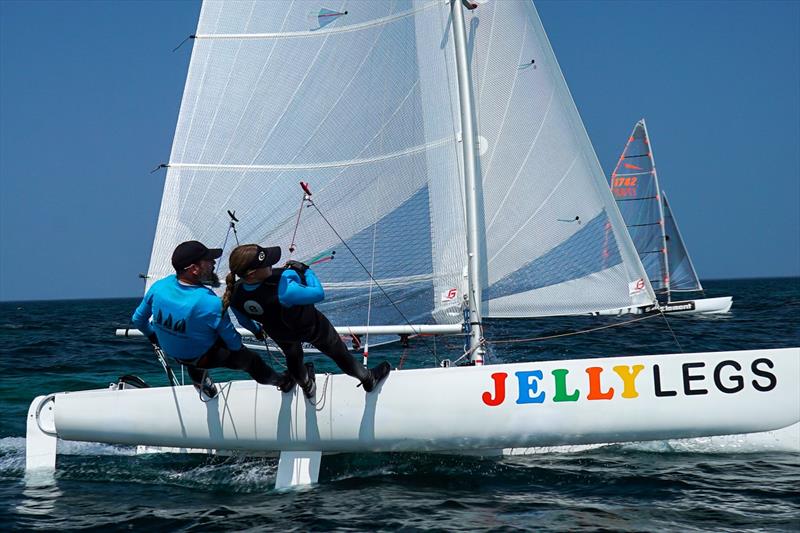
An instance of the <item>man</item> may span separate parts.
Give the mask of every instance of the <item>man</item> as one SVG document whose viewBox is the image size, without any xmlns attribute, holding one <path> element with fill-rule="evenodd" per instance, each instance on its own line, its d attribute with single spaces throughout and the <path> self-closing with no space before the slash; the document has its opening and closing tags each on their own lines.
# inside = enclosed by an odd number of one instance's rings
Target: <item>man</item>
<svg viewBox="0 0 800 533">
<path fill-rule="evenodd" d="M 210 249 L 198 241 L 186 241 L 175 247 L 171 261 L 176 273 L 158 281 L 151 286 L 133 315 L 132 320 L 134 326 L 144 333 L 153 344 L 161 346 L 166 353 L 185 366 L 194 385 L 209 397 L 214 397 L 217 393 L 216 388 L 207 376 L 207 369 L 222 367 L 246 371 L 258 383 L 291 389 L 293 381 L 287 374 L 279 375 L 261 359 L 257 353 L 243 346 L 240 336 L 231 323 L 227 312 L 222 311 L 221 299 L 206 285 L 220 285 L 214 269 L 216 260 L 222 253 L 222 249 Z"/>
<path fill-rule="evenodd" d="M 223 310 L 230 306 L 239 322 L 261 340 L 265 332 L 276 342 L 285 355 L 289 373 L 299 385 L 307 398 L 313 399 L 315 395 L 315 377 L 312 363 L 303 364 L 302 342 L 308 342 L 332 359 L 345 373 L 358 379 L 366 392 L 371 392 L 389 373 L 391 368 L 387 361 L 370 370 L 352 356 L 332 325 L 324 315 L 315 308 L 314 303 L 324 300 L 324 290 L 313 271 L 305 264 L 294 261 L 287 262 L 284 268 L 271 268 L 280 259 L 281 251 L 279 247 L 263 248 L 254 244 L 240 245 L 233 250 L 229 259 L 230 272 L 226 279 L 226 290 L 223 299 Z M 236 275 L 243 278 L 237 282 Z"/>
</svg>

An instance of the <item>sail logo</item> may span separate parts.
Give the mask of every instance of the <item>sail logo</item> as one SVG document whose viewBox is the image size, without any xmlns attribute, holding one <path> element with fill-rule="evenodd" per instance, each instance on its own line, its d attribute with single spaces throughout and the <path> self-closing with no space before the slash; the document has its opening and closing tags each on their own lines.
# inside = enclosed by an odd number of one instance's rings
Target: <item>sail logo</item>
<svg viewBox="0 0 800 533">
<path fill-rule="evenodd" d="M 629 296 L 634 296 L 644 291 L 645 287 L 645 283 L 643 278 L 640 278 L 634 281 L 628 283 L 629 289 Z"/>
<path fill-rule="evenodd" d="M 696 307 L 694 301 L 687 301 L 685 302 L 673 302 L 669 304 L 663 304 L 659 306 L 654 305 L 648 306 L 644 308 L 644 313 L 657 312 L 663 312 L 667 313 L 672 312 L 694 311 Z"/>
<path fill-rule="evenodd" d="M 506 372 L 496 372 L 491 374 L 490 390 L 482 392 L 481 401 L 489 407 L 499 406 L 509 400 L 512 392 L 516 391 L 515 404 L 541 404 L 547 401 L 557 403 L 566 402 L 611 400 L 615 398 L 632 399 L 639 398 L 643 374 L 648 371 L 652 377 L 653 395 L 658 398 L 682 395 L 689 396 L 709 394 L 709 380 L 718 391 L 727 394 L 735 394 L 749 387 L 761 392 L 769 392 L 777 386 L 777 376 L 771 371 L 775 364 L 768 358 L 759 358 L 752 361 L 746 373 L 742 364 L 734 360 L 724 360 L 709 368 L 705 361 L 689 362 L 681 364 L 680 376 L 663 376 L 661 364 L 654 364 L 648 369 L 642 364 L 612 366 L 611 371 L 599 366 L 584 368 L 585 375 L 570 375 L 570 369 L 556 368 L 547 373 L 540 369 L 517 371 L 512 377 Z M 551 385 L 546 391 L 545 380 Z"/>
<path fill-rule="evenodd" d="M 457 296 L 459 291 L 455 288 L 450 288 L 450 289 L 441 293 L 441 302 L 448 302 L 454 300 Z"/>
</svg>

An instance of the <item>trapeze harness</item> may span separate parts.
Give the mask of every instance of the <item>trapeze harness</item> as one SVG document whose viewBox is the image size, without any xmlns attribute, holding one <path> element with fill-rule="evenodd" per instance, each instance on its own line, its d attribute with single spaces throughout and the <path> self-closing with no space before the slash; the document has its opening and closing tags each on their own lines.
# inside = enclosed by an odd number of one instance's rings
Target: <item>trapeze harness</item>
<svg viewBox="0 0 800 533">
<path fill-rule="evenodd" d="M 317 334 L 321 315 L 312 304 L 285 307 L 280 303 L 278 295 L 278 285 L 285 268 L 273 268 L 272 274 L 256 288 L 252 290 L 248 290 L 242 287 L 243 279 L 236 282 L 231 301 L 231 307 L 243 313 L 249 318 L 261 324 L 268 335 L 277 342 L 300 342 L 313 340 Z M 305 274 L 298 272 L 302 284 L 306 285 Z"/>
</svg>

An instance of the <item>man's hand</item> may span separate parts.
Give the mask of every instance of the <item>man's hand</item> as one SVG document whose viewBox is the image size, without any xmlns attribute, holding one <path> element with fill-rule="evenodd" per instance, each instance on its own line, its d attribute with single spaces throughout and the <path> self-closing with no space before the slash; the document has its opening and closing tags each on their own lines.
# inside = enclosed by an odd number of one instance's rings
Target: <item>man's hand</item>
<svg viewBox="0 0 800 533">
<path fill-rule="evenodd" d="M 155 333 L 152 333 L 147 337 L 151 344 L 152 344 L 157 347 L 161 347 L 157 337 Z"/>
</svg>

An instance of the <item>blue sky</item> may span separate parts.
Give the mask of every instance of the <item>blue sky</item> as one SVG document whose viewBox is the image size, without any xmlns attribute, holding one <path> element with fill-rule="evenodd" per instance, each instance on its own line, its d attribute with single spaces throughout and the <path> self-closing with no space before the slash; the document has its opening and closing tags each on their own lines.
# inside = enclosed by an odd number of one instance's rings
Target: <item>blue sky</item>
<svg viewBox="0 0 800 533">
<path fill-rule="evenodd" d="M 604 170 L 610 172 L 636 120 L 646 117 L 661 178 L 701 279 L 800 275 L 800 2 L 565 2 L 539 1 L 536 5 Z M 172 49 L 195 29 L 200 6 L 196 1 L 79 2 L 18 2 L 0 1 L 0 296 L 1 300 L 138 296 L 143 288 L 137 274 L 147 269 L 165 174 L 148 172 L 168 159 L 192 43 L 173 53 Z"/>
</svg>

